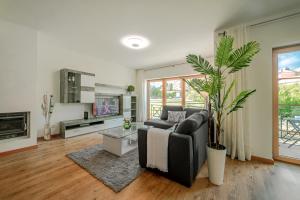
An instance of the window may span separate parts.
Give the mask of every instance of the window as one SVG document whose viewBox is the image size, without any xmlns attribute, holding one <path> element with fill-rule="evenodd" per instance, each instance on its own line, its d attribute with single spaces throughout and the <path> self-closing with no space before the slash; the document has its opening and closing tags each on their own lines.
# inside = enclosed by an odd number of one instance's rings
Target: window
<svg viewBox="0 0 300 200">
<path fill-rule="evenodd" d="M 195 108 L 204 107 L 205 103 L 205 94 L 200 95 L 192 88 L 186 83 L 185 84 L 185 107 L 191 108 Z"/>
<path fill-rule="evenodd" d="M 162 100 L 162 81 L 150 81 L 152 82 L 148 82 L 148 113 L 150 114 L 151 118 L 159 118 L 161 113 L 163 103 Z"/>
<path fill-rule="evenodd" d="M 182 105 L 182 80 L 180 79 L 177 79 L 173 80 L 166 80 L 166 105 Z"/>
<path fill-rule="evenodd" d="M 164 79 L 154 80 L 149 80 L 147 86 L 148 93 L 147 98 L 147 102 L 148 118 L 153 119 L 160 117 L 163 105 L 181 105 L 185 107 L 196 108 L 203 108 L 205 100 L 205 95 L 200 95 L 188 85 L 185 81 L 186 80 L 194 78 L 201 78 L 201 76 L 191 76 L 187 77 L 180 77 Z"/>
</svg>

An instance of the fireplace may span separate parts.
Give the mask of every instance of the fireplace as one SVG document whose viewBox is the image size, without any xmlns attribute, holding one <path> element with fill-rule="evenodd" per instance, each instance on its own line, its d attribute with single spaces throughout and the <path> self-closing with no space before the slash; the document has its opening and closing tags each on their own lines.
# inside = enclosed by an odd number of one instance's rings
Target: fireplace
<svg viewBox="0 0 300 200">
<path fill-rule="evenodd" d="M 19 112 L 15 113 L 0 113 L 0 140 L 14 138 L 20 137 L 24 137 L 29 136 L 29 117 L 30 113 L 28 112 Z"/>
</svg>

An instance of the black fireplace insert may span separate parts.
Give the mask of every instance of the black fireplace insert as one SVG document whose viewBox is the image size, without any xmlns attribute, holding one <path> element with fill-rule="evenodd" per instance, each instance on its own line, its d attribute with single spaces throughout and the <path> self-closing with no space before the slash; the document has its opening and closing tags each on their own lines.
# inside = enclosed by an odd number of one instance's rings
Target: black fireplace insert
<svg viewBox="0 0 300 200">
<path fill-rule="evenodd" d="M 16 113 L 0 113 L 0 140 L 13 138 L 20 137 L 29 136 L 29 112 L 18 112 Z"/>
</svg>

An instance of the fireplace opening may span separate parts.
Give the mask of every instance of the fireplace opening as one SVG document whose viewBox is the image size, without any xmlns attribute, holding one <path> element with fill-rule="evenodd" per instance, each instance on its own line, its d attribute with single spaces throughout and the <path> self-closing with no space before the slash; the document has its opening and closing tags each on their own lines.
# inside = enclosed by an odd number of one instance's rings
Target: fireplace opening
<svg viewBox="0 0 300 200">
<path fill-rule="evenodd" d="M 20 137 L 29 136 L 29 112 L 19 112 L 17 113 L 0 113 L 0 140 L 13 138 Z"/>
</svg>

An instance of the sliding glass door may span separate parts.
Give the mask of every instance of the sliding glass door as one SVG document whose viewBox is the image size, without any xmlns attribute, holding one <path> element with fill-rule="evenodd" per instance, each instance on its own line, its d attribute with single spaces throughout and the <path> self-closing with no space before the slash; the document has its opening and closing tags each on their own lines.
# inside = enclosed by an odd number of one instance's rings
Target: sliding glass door
<svg viewBox="0 0 300 200">
<path fill-rule="evenodd" d="M 300 45 L 275 49 L 273 51 L 273 125 L 274 136 L 273 143 L 273 150 L 274 158 L 276 159 L 300 164 Z"/>
<path fill-rule="evenodd" d="M 186 76 L 184 77 L 177 77 L 164 79 L 154 80 L 149 80 L 147 86 L 148 93 L 147 98 L 147 104 L 148 118 L 151 119 L 159 118 L 161 114 L 163 104 L 164 105 L 177 105 L 186 107 L 203 108 L 205 100 L 205 95 L 200 95 L 188 85 L 185 81 L 186 80 L 194 78 L 201 78 L 201 76 Z"/>
</svg>

